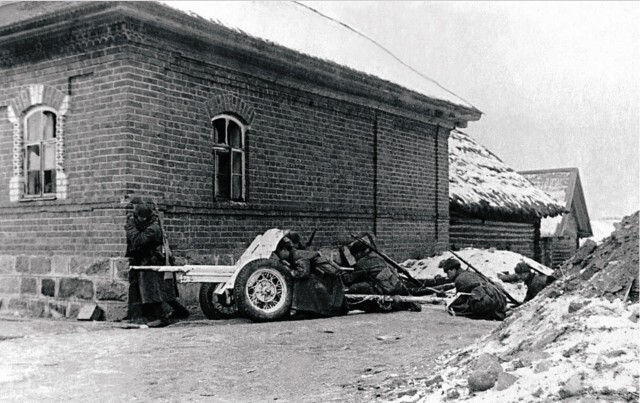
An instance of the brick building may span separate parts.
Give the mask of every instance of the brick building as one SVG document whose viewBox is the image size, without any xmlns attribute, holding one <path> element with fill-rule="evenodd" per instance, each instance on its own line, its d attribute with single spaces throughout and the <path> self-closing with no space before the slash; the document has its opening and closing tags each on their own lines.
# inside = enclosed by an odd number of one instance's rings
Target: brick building
<svg viewBox="0 0 640 403">
<path fill-rule="evenodd" d="M 376 76 L 330 60 L 323 60 L 240 32 L 232 27 L 189 15 L 153 2 L 17 2 L 0 5 L 0 247 L 0 301 L 4 308 L 28 309 L 40 314 L 73 317 L 84 303 L 97 303 L 111 320 L 122 315 L 126 303 L 125 218 L 132 196 L 152 198 L 159 206 L 170 242 L 180 262 L 230 264 L 256 235 L 271 227 L 291 228 L 305 235 L 317 227 L 316 246 L 330 249 L 346 239 L 349 232 L 368 231 L 376 233 L 384 250 L 397 259 L 422 256 L 447 248 L 449 215 L 447 140 L 450 130 L 480 118 L 480 111 L 412 71 Z M 270 3 L 270 8 L 287 7 L 307 18 L 324 18 L 295 3 Z M 333 21 L 324 19 L 331 29 L 353 33 Z M 415 87 L 405 80 L 415 75 Z"/>
</svg>

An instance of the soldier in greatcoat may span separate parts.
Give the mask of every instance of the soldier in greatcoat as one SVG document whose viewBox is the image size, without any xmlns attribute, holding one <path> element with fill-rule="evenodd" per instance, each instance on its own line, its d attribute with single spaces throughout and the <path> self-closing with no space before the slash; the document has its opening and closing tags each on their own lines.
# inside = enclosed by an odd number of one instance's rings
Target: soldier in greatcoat
<svg viewBox="0 0 640 403">
<path fill-rule="evenodd" d="M 161 327 L 169 324 L 168 319 L 186 318 L 189 314 L 188 310 L 177 301 L 178 292 L 173 274 L 169 273 L 170 278 L 165 279 L 165 273 L 152 270 L 129 270 L 129 287 L 128 320 L 148 322 L 147 325 L 151 327 Z M 162 247 L 163 243 L 163 236 L 159 218 L 147 204 L 136 202 L 132 214 L 128 215 L 125 227 L 127 242 L 126 256 L 132 266 L 163 266 L 167 261 Z M 172 314 L 167 318 L 162 307 L 165 302 L 173 309 Z"/>
<path fill-rule="evenodd" d="M 519 279 L 527 286 L 527 291 L 524 302 L 530 301 L 549 284 L 551 284 L 555 279 L 554 277 L 545 275 L 534 271 L 526 262 L 519 262 L 516 266 L 514 270 Z"/>
<path fill-rule="evenodd" d="M 448 310 L 450 314 L 457 316 L 465 316 L 473 319 L 504 320 L 506 316 L 506 299 L 504 293 L 497 286 L 492 284 L 476 273 L 462 269 L 459 261 L 453 257 L 440 262 L 439 267 L 443 269 L 450 280 L 454 281 L 455 287 L 458 294 L 457 298 L 449 305 Z"/>
<path fill-rule="evenodd" d="M 294 233 L 290 233 L 279 242 L 275 252 L 282 264 L 289 268 L 293 278 L 293 299 L 291 308 L 293 312 L 315 315 L 328 316 L 340 315 L 346 313 L 346 306 L 344 294 L 344 285 L 340 276 L 340 269 L 332 264 L 317 251 L 305 250 L 299 241 L 299 236 Z"/>
</svg>

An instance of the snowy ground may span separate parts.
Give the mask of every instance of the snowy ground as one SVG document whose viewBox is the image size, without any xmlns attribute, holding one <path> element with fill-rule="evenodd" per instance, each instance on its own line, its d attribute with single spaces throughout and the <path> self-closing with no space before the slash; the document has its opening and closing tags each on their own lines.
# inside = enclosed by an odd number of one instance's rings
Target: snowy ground
<svg viewBox="0 0 640 403">
<path fill-rule="evenodd" d="M 622 402 L 639 402 L 640 308 L 638 295 L 639 243 L 639 212 L 622 220 L 617 230 L 596 247 L 586 245 L 561 267 L 562 276 L 531 301 L 513 310 L 504 322 L 494 331 L 467 348 L 449 352 L 440 357 L 438 369 L 427 378 L 414 383 L 417 392 L 400 397 L 394 402 L 435 402 L 455 400 L 477 402 Z M 500 270 L 498 254 L 493 256 L 486 251 L 467 251 L 470 259 L 476 253 L 479 265 L 485 258 L 488 276 Z M 433 267 L 424 273 L 437 273 Z M 435 261 L 421 264 L 436 265 Z"/>
<path fill-rule="evenodd" d="M 535 261 L 517 253 L 509 251 L 486 249 L 466 248 L 455 253 L 469 263 L 490 279 L 502 285 L 507 292 L 515 298 L 522 301 L 526 293 L 526 287 L 521 283 L 509 283 L 503 282 L 497 277 L 498 273 L 505 274 L 514 274 L 514 268 L 520 261 L 524 261 L 531 266 L 541 271 L 546 274 L 552 274 L 553 270 Z M 454 256 L 449 252 L 444 253 L 433 257 L 420 260 L 408 260 L 400 264 L 404 267 L 417 279 L 422 279 L 433 278 L 438 275 L 446 276 L 442 269 L 438 267 L 440 261 L 447 259 Z M 462 267 L 467 267 L 463 262 Z"/>
<path fill-rule="evenodd" d="M 577 296 L 559 297 L 553 304 L 546 299 L 537 299 L 520 315 L 507 319 L 498 330 L 468 348 L 450 353 L 442 358 L 442 382 L 421 393 L 397 401 L 417 401 L 421 403 L 446 401 L 454 398 L 474 402 L 514 402 L 522 400 L 540 402 L 563 399 L 574 399 L 568 401 L 638 401 L 638 366 L 640 330 L 637 324 L 638 304 L 625 306 L 620 300 L 610 302 L 604 299 L 582 299 Z M 493 357 L 499 364 L 497 386 L 488 392 L 472 391 L 469 387 L 469 378 L 480 358 Z"/>
</svg>

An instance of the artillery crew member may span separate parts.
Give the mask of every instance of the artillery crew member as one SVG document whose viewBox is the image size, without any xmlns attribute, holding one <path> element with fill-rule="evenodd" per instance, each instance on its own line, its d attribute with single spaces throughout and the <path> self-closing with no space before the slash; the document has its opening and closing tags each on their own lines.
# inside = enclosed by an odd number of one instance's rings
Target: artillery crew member
<svg viewBox="0 0 640 403">
<path fill-rule="evenodd" d="M 530 301 L 532 299 L 548 285 L 555 281 L 554 277 L 535 272 L 526 262 L 519 262 L 516 266 L 514 270 L 519 279 L 522 280 L 527 287 L 527 291 L 524 302 Z"/>
<path fill-rule="evenodd" d="M 374 254 L 371 249 L 363 242 L 358 240 L 348 245 L 349 252 L 356 261 L 353 272 L 346 272 L 342 274 L 343 281 L 348 288 L 346 292 L 350 294 L 381 295 L 388 295 L 407 296 L 411 294 L 395 268 L 391 267 L 379 256 Z M 359 309 L 369 312 L 382 312 L 406 310 L 421 312 L 421 307 L 418 303 L 410 302 L 393 302 L 389 303 L 374 299 L 355 303 L 349 309 Z M 373 239 L 369 238 L 368 242 L 373 243 Z"/>
<path fill-rule="evenodd" d="M 459 261 L 454 258 L 449 258 L 439 263 L 439 267 L 443 269 L 450 280 L 454 281 L 458 295 L 454 301 L 448 306 L 449 313 L 456 316 L 465 316 L 473 319 L 504 320 L 506 316 L 506 299 L 503 291 L 483 278 L 477 273 L 462 269 Z"/>
<path fill-rule="evenodd" d="M 340 269 L 334 266 L 317 251 L 298 249 L 303 247 L 300 242 L 297 234 L 291 232 L 282 239 L 276 248 L 275 253 L 283 264 L 288 267 L 294 280 L 293 291 L 292 312 L 328 316 L 346 314 L 346 306 L 344 294 L 344 285 L 339 275 Z"/>
</svg>

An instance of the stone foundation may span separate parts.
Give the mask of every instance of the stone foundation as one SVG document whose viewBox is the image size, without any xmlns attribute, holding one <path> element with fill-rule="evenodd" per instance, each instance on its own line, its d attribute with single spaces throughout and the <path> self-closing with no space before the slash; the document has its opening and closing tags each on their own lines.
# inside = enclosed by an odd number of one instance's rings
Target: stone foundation
<svg viewBox="0 0 640 403">
<path fill-rule="evenodd" d="M 0 310 L 6 313 L 12 311 L 36 317 L 76 318 L 81 308 L 86 305 L 97 305 L 103 311 L 102 320 L 119 320 L 125 316 L 127 310 L 128 280 L 129 262 L 124 258 L 95 258 L 84 256 L 55 255 L 51 256 L 27 255 L 12 256 L 8 255 L 0 255 Z"/>
</svg>

